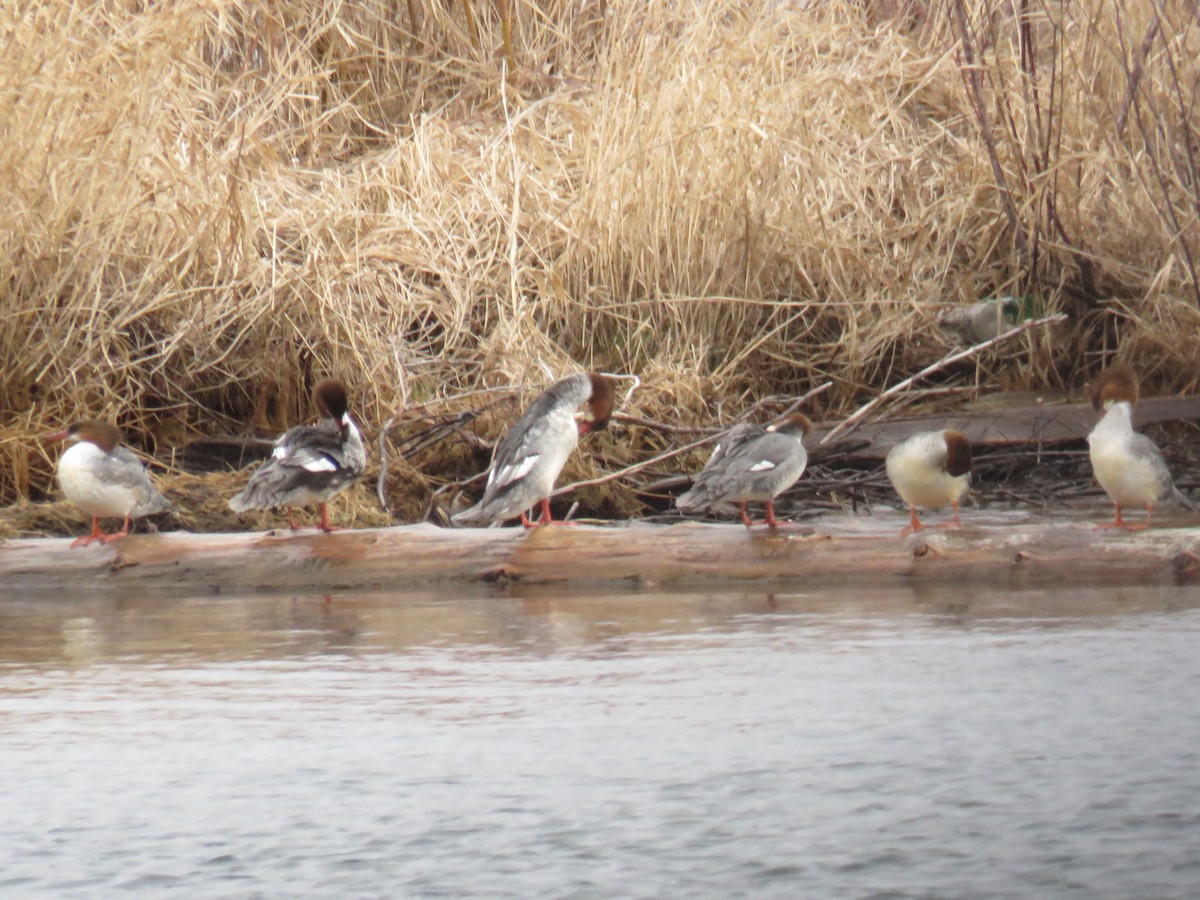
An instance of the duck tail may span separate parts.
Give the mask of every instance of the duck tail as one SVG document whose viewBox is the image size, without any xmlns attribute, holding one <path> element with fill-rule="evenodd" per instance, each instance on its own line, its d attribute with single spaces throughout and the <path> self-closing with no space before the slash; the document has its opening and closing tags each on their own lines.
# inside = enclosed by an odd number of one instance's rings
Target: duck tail
<svg viewBox="0 0 1200 900">
<path fill-rule="evenodd" d="M 1176 487 L 1172 486 L 1172 496 L 1175 501 L 1188 510 L 1194 512 L 1200 512 L 1200 504 L 1182 492 Z"/>
<path fill-rule="evenodd" d="M 490 504 L 486 505 L 481 502 L 450 516 L 450 524 L 456 527 L 478 525 L 489 525 L 493 523 L 494 517 L 490 508 Z"/>
<path fill-rule="evenodd" d="M 150 516 L 175 510 L 175 505 L 163 495 L 155 490 L 147 500 L 139 505 L 133 514 L 137 517 L 146 516 Z"/>
</svg>

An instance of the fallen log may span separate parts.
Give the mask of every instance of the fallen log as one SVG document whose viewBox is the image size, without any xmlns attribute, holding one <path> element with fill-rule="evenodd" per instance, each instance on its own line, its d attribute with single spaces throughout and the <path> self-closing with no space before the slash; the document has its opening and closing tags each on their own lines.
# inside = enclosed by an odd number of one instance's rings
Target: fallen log
<svg viewBox="0 0 1200 900">
<path fill-rule="evenodd" d="M 1023 445 L 1048 446 L 1085 440 L 1100 416 L 1087 402 L 1064 403 L 1028 404 L 1016 407 L 957 412 L 940 415 L 889 419 L 859 425 L 844 437 L 826 446 L 821 446 L 821 441 L 838 423 L 818 423 L 806 439 L 811 461 L 820 462 L 831 460 L 864 462 L 882 460 L 893 446 L 917 430 L 954 429 L 964 433 L 974 448 Z M 1135 428 L 1171 422 L 1200 421 L 1200 396 L 1191 395 L 1183 397 L 1158 397 L 1140 400 L 1135 411 Z"/>
<path fill-rule="evenodd" d="M 973 586 L 994 588 L 1167 583 L 1200 581 L 1200 527 L 1161 527 L 1137 533 L 1095 531 L 1092 522 L 1042 520 L 1014 524 L 1014 515 L 982 517 L 960 529 L 930 529 L 901 540 L 897 535 L 903 515 L 893 512 L 868 519 L 843 518 L 823 520 L 815 527 L 790 525 L 773 532 L 721 524 L 554 526 L 525 532 L 520 529 L 442 529 L 428 524 L 325 533 L 136 534 L 107 545 L 70 549 L 68 539 L 14 539 L 0 544 L 0 574 L 6 599 L 89 595 L 174 596 L 275 591 L 336 592 L 386 589 L 398 591 L 442 585 L 498 584 L 511 590 L 527 584 L 561 587 L 564 591 L 598 586 L 621 589 L 716 589 L 759 584 L 812 592 L 831 586 L 892 587 L 928 584 L 955 585 L 969 595 Z"/>
</svg>

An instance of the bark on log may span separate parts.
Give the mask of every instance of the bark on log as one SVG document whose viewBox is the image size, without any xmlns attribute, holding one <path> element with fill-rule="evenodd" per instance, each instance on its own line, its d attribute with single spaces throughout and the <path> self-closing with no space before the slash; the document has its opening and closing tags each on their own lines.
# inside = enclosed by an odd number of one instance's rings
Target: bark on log
<svg viewBox="0 0 1200 900">
<path fill-rule="evenodd" d="M 520 528 L 446 530 L 426 524 L 324 534 L 137 534 L 105 546 L 70 549 L 68 539 L 15 539 L 0 545 L 0 575 L 5 599 L 89 594 L 171 596 L 301 590 L 311 592 L 420 588 L 440 584 L 554 585 L 566 590 L 587 587 L 713 589 L 758 583 L 808 591 L 828 586 L 892 587 L 915 584 L 952 584 L 969 593 L 973 585 L 1033 587 L 1191 582 L 1200 579 L 1200 528 L 1157 528 L 1140 533 L 1096 532 L 1092 523 L 1070 521 L 998 526 L 969 523 L 961 529 L 931 529 L 901 540 L 894 530 L 905 518 L 896 514 L 885 521 L 846 518 L 821 522 L 816 529 L 791 525 L 774 532 L 722 524 L 555 526 L 524 532 Z"/>
</svg>

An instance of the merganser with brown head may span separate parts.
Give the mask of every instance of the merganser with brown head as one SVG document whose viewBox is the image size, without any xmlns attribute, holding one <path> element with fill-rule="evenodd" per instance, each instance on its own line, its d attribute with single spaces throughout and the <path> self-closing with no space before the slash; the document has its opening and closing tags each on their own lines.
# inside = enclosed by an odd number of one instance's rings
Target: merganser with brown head
<svg viewBox="0 0 1200 900">
<path fill-rule="evenodd" d="M 612 414 L 615 396 L 615 382 L 611 377 L 595 373 L 577 373 L 557 382 L 535 399 L 522 416 L 508 431 L 496 448 L 483 497 L 478 503 L 452 517 L 455 524 L 496 524 L 519 516 L 525 528 L 553 522 L 548 500 L 554 484 L 571 453 L 577 446 L 579 435 L 605 429 Z M 527 511 L 540 501 L 541 515 L 536 524 L 528 518 Z M 586 404 L 588 417 L 578 424 L 573 413 L 582 404 Z"/>
<path fill-rule="evenodd" d="M 1093 384 L 1092 405 L 1104 415 L 1088 436 L 1089 454 L 1095 477 L 1114 504 L 1115 520 L 1099 527 L 1138 530 L 1149 527 L 1154 506 L 1162 501 L 1173 500 L 1195 510 L 1196 506 L 1176 488 L 1161 451 L 1151 439 L 1133 430 L 1132 415 L 1140 394 L 1138 379 L 1130 367 L 1119 363 L 1103 371 Z M 1148 512 L 1142 525 L 1131 525 L 1122 518 L 1122 508 L 1126 506 L 1142 506 Z"/>
<path fill-rule="evenodd" d="M 113 424 L 83 419 L 60 432 L 47 436 L 47 440 L 73 442 L 57 462 L 57 478 L 65 497 L 93 519 L 91 534 L 75 539 L 70 546 L 86 546 L 96 541 L 106 543 L 128 535 L 132 519 L 167 511 L 172 506 L 153 486 L 143 464 L 133 452 L 122 444 L 122 431 Z M 113 534 L 104 534 L 98 521 L 104 517 L 123 518 L 123 527 Z"/>
<path fill-rule="evenodd" d="M 890 481 L 910 510 L 910 524 L 902 529 L 901 537 L 926 527 L 917 516 L 917 507 L 929 510 L 939 510 L 950 504 L 953 510 L 953 524 L 959 526 L 958 501 L 969 484 L 971 461 L 970 441 L 960 431 L 946 430 L 915 433 L 895 446 L 886 456 L 885 467 Z"/>
<path fill-rule="evenodd" d="M 277 439 L 271 457 L 254 471 L 246 487 L 228 502 L 234 512 L 285 508 L 290 529 L 299 530 L 293 515 L 293 507 L 317 504 L 320 511 L 319 529 L 327 533 L 336 529 L 329 521 L 327 502 L 362 477 L 366 467 L 366 454 L 360 433 L 349 413 L 347 392 L 343 383 L 335 379 L 323 379 L 313 387 L 313 402 L 320 414 L 316 426 L 298 426 L 290 429 Z"/>
<path fill-rule="evenodd" d="M 754 525 L 747 512 L 747 503 L 764 502 L 766 524 L 772 529 L 780 524 L 774 513 L 773 500 L 797 482 L 807 466 L 807 456 L 802 440 L 813 425 L 806 415 L 793 413 L 780 422 L 765 428 L 747 424 L 736 426 L 717 446 L 690 489 L 676 500 L 676 505 L 683 513 L 736 504 L 746 527 Z"/>
</svg>

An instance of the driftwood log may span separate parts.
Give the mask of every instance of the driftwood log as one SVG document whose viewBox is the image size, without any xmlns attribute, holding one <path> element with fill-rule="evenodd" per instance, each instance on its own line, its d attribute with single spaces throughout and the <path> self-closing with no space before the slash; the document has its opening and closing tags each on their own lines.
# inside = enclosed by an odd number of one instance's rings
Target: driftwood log
<svg viewBox="0 0 1200 900">
<path fill-rule="evenodd" d="M 941 584 L 961 587 L 965 599 L 977 588 L 1183 583 L 1200 580 L 1200 527 L 1164 527 L 1136 533 L 1097 531 L 1090 521 L 970 521 L 961 529 L 930 529 L 902 539 L 897 532 L 905 517 L 896 514 L 869 519 L 837 518 L 811 526 L 787 526 L 776 531 L 723 524 L 552 526 L 525 532 L 519 528 L 450 530 L 420 525 L 332 533 L 203 534 L 177 533 L 134 535 L 108 545 L 70 549 L 68 539 L 14 539 L 0 545 L 2 598 L 96 595 L 175 596 L 272 591 L 328 592 L 493 584 L 512 590 L 524 584 L 558 586 L 565 590 L 662 589 L 713 590 L 760 585 L 800 591 L 847 585 L 878 588 Z"/>
<path fill-rule="evenodd" d="M 821 445 L 822 440 L 838 423 L 818 423 L 806 441 L 813 461 L 865 462 L 883 459 L 894 445 L 916 431 L 934 429 L 953 429 L 963 432 L 976 450 L 988 447 L 1017 446 L 1040 447 L 1085 440 L 1100 416 L 1087 402 L 1058 402 L 1042 404 L 1035 403 L 910 418 L 895 418 L 862 424 L 826 446 Z M 1180 397 L 1158 397 L 1142 399 L 1136 407 L 1134 421 L 1137 429 L 1154 424 L 1200 420 L 1200 395 Z"/>
</svg>

